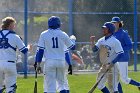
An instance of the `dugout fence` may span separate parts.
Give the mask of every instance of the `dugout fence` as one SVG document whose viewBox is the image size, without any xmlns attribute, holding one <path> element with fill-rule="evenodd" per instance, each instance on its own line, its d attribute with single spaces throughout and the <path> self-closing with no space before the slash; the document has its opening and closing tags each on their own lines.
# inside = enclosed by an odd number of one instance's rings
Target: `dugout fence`
<svg viewBox="0 0 140 93">
<path fill-rule="evenodd" d="M 99 65 L 98 58 L 96 58 L 92 56 L 92 52 L 90 47 L 89 38 L 91 35 L 95 35 L 97 40 L 98 39 L 102 36 L 101 27 L 106 21 L 111 21 L 112 16 L 119 16 L 124 23 L 124 29 L 128 30 L 128 31 L 133 42 L 133 48 L 131 52 L 131 59 L 129 63 L 130 67 L 129 70 L 133 70 L 135 71 L 140 70 L 140 43 L 139 45 L 140 39 L 140 30 L 139 32 L 140 26 L 140 1 L 138 0 L 1 0 L 0 7 L 0 17 L 1 19 L 7 16 L 11 16 L 15 17 L 17 21 L 17 25 L 16 32 L 22 37 L 25 42 L 26 46 L 28 44 L 32 44 L 34 45 L 33 49 L 28 55 L 24 56 L 18 52 L 17 59 L 17 64 L 18 72 L 21 72 L 25 74 L 33 72 L 34 54 L 35 56 L 36 47 L 39 36 L 42 31 L 47 29 L 47 21 L 49 17 L 53 15 L 62 17 L 61 18 L 61 20 L 63 24 L 61 29 L 70 35 L 73 34 L 77 37 L 76 49 L 79 54 L 85 49 L 87 49 L 88 53 L 87 54 L 83 56 L 83 60 L 85 60 L 84 65 L 84 67 L 79 65 L 80 64 L 73 64 L 76 66 L 75 70 L 94 70 L 98 69 Z"/>
</svg>

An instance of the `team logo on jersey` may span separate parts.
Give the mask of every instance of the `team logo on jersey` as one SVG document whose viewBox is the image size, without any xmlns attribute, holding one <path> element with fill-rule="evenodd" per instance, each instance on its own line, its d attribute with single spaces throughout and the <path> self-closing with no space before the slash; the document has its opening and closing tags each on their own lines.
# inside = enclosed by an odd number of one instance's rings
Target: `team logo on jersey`
<svg viewBox="0 0 140 93">
<path fill-rule="evenodd" d="M 0 48 L 7 48 L 8 46 L 7 47 L 8 43 L 8 39 L 6 38 L 0 38 Z"/>
<path fill-rule="evenodd" d="M 107 45 L 104 45 L 105 49 L 106 47 L 108 51 L 107 52 L 107 57 L 111 57 L 110 56 L 111 47 Z"/>
<path fill-rule="evenodd" d="M 4 39 L 2 39 L 0 43 L 2 44 L 2 45 L 6 43 L 6 40 Z"/>
<path fill-rule="evenodd" d="M 107 45 L 102 45 L 110 51 L 111 49 L 111 47 Z"/>
</svg>

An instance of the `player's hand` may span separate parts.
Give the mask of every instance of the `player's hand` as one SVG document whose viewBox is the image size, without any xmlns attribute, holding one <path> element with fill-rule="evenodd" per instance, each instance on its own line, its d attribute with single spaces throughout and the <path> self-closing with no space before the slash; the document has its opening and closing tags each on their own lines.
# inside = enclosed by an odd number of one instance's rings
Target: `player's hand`
<svg viewBox="0 0 140 93">
<path fill-rule="evenodd" d="M 36 61 L 34 65 L 33 65 L 36 71 L 37 67 L 37 63 Z"/>
<path fill-rule="evenodd" d="M 28 44 L 27 48 L 30 50 L 34 49 L 33 48 L 33 45 L 32 44 Z"/>
<path fill-rule="evenodd" d="M 40 66 L 38 68 L 37 66 L 37 71 L 40 75 L 42 71 L 42 70 Z"/>
<path fill-rule="evenodd" d="M 72 40 L 76 40 L 76 37 L 73 35 L 71 35 L 70 38 Z"/>
<path fill-rule="evenodd" d="M 42 70 L 41 69 L 40 63 L 35 62 L 34 67 L 38 74 L 39 73 L 40 74 Z"/>
<path fill-rule="evenodd" d="M 107 69 L 111 69 L 114 65 L 113 63 L 109 63 L 107 66 Z"/>
<path fill-rule="evenodd" d="M 72 75 L 72 65 L 69 65 L 68 70 L 68 74 Z"/>
<path fill-rule="evenodd" d="M 93 42 L 94 44 L 95 40 L 95 36 L 90 36 L 90 42 Z"/>
<path fill-rule="evenodd" d="M 93 48 L 95 41 L 95 36 L 90 36 L 91 47 L 92 46 Z"/>
<path fill-rule="evenodd" d="M 73 35 L 70 36 L 71 41 L 75 44 L 76 39 L 77 38 Z"/>
</svg>

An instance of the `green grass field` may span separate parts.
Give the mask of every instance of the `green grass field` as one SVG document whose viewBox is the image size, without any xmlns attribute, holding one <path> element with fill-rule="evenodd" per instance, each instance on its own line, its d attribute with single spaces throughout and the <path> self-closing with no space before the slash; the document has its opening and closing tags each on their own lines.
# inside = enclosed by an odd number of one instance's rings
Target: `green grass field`
<svg viewBox="0 0 140 93">
<path fill-rule="evenodd" d="M 96 80 L 96 75 L 98 74 L 85 74 L 81 75 L 76 75 L 68 76 L 68 77 L 70 88 L 71 93 L 87 93 L 88 91 L 95 82 Z M 23 77 L 18 77 L 17 84 L 18 86 L 17 93 L 33 93 L 34 84 L 34 80 L 35 80 L 33 76 L 29 76 L 27 79 L 21 78 Z M 133 85 L 128 85 L 122 84 L 124 93 L 140 93 L 137 88 L 138 87 L 131 86 Z M 38 78 L 38 93 L 43 93 L 43 78 L 44 77 L 40 76 Z M 140 72 L 131 72 L 129 73 L 129 77 L 130 77 L 138 81 L 140 81 Z M 101 93 L 97 88 L 94 93 Z"/>
</svg>

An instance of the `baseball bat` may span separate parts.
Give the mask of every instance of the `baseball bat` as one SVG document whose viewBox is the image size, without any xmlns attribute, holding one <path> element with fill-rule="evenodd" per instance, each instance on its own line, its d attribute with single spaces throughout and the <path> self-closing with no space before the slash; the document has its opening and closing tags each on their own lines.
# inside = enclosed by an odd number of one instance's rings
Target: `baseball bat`
<svg viewBox="0 0 140 93">
<path fill-rule="evenodd" d="M 37 93 L 37 70 L 35 66 L 35 82 L 34 89 L 34 93 Z"/>
<path fill-rule="evenodd" d="M 105 75 L 109 70 L 109 67 L 101 77 L 94 85 L 89 91 L 88 93 L 93 93 L 96 88 Z"/>
</svg>

